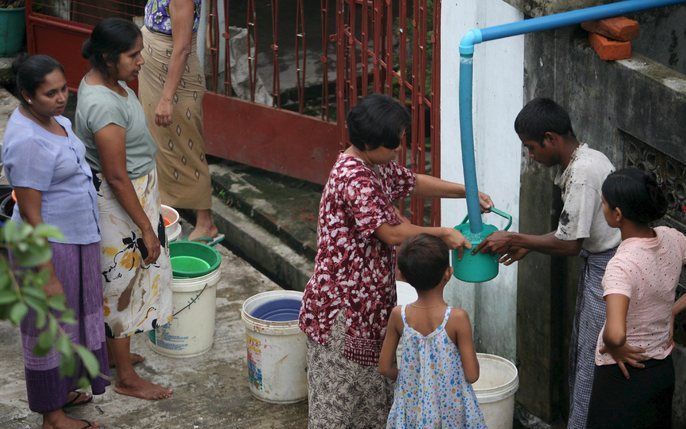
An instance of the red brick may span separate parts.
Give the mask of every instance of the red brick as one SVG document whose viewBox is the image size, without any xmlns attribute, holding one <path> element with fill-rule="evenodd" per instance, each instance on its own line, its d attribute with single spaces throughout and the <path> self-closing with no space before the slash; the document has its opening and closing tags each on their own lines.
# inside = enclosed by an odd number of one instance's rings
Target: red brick
<svg viewBox="0 0 686 429">
<path fill-rule="evenodd" d="M 591 45 L 601 59 L 606 61 L 626 59 L 632 57 L 632 51 L 631 42 L 622 42 L 611 40 L 601 35 L 594 33 L 589 33 L 589 40 Z"/>
<path fill-rule="evenodd" d="M 639 34 L 639 24 L 637 21 L 623 17 L 617 17 L 596 21 L 589 21 L 581 24 L 582 28 L 592 33 L 598 33 L 610 39 L 621 41 L 630 41 L 636 38 Z"/>
</svg>

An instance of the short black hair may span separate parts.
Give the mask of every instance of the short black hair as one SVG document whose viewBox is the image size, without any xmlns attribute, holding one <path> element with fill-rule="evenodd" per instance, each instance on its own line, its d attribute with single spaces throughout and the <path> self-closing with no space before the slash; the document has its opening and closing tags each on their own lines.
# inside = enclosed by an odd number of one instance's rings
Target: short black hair
<svg viewBox="0 0 686 429">
<path fill-rule="evenodd" d="M 381 146 L 391 149 L 397 148 L 401 141 L 400 135 L 407 129 L 410 122 L 410 116 L 406 108 L 394 99 L 386 95 L 378 94 L 372 94 L 365 97 L 355 106 L 351 109 L 347 116 L 347 124 L 349 137 L 353 146 L 362 151 L 373 150 Z"/>
<path fill-rule="evenodd" d="M 514 126 L 516 133 L 528 140 L 533 140 L 542 145 L 546 132 L 553 132 L 562 136 L 575 137 L 571 122 L 569 115 L 565 109 L 554 101 L 548 98 L 535 98 L 526 104 L 519 113 L 515 119 Z"/>
<path fill-rule="evenodd" d="M 21 94 L 23 90 L 30 95 L 35 96 L 36 91 L 44 81 L 46 76 L 55 70 L 59 70 L 64 74 L 64 69 L 62 65 L 53 58 L 47 55 L 30 55 L 22 54 L 12 63 L 12 69 L 16 77 L 16 91 L 23 106 L 28 107 L 28 103 Z"/>
<path fill-rule="evenodd" d="M 449 265 L 449 247 L 439 238 L 426 234 L 420 234 L 405 241 L 401 246 L 398 253 L 398 266 L 400 271 L 406 280 L 418 291 L 426 291 L 438 286 L 445 272 Z"/>
<path fill-rule="evenodd" d="M 141 31 L 132 21 L 120 18 L 106 18 L 98 23 L 93 30 L 89 39 L 85 41 L 82 47 L 82 56 L 89 61 L 93 68 L 97 70 L 106 77 L 110 77 L 110 70 L 107 63 L 117 64 L 121 53 L 128 51 L 133 48 L 138 38 L 142 36 Z"/>
<path fill-rule="evenodd" d="M 647 224 L 663 217 L 667 211 L 668 205 L 667 199 L 654 174 L 632 167 L 620 170 L 610 174 L 605 180 L 602 186 L 602 194 L 611 209 L 619 208 L 626 219 L 642 224 Z"/>
</svg>

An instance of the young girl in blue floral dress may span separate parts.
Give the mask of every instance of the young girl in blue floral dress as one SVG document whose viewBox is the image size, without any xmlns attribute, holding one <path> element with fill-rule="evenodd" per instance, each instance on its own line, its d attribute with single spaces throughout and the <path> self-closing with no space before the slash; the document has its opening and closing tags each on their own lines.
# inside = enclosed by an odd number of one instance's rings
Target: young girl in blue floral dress
<svg viewBox="0 0 686 429">
<path fill-rule="evenodd" d="M 396 381 L 393 404 L 387 422 L 387 428 L 435 428 L 486 429 L 484 419 L 471 384 L 479 378 L 479 366 L 472 338 L 472 331 L 468 315 L 463 309 L 454 309 L 447 305 L 443 298 L 443 290 L 453 272 L 448 263 L 449 249 L 440 239 L 423 233 L 406 241 L 400 249 L 398 256 L 398 266 L 403 277 L 417 290 L 418 300 L 411 304 L 395 307 L 391 313 L 379 361 L 379 372 Z M 401 350 L 399 362 L 395 363 L 396 352 L 400 344 Z"/>
</svg>

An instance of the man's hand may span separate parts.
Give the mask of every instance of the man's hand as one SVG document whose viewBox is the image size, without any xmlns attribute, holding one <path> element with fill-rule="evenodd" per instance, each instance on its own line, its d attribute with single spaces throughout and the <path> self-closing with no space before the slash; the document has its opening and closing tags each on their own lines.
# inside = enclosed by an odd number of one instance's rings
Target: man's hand
<svg viewBox="0 0 686 429">
<path fill-rule="evenodd" d="M 646 359 L 643 353 L 645 353 L 645 349 L 631 346 L 626 343 L 619 347 L 610 347 L 606 345 L 600 349 L 600 353 L 609 353 L 617 363 L 622 373 L 626 379 L 630 378 L 628 371 L 626 367 L 626 363 L 636 368 L 643 368 L 646 366 L 640 362 Z"/>
<path fill-rule="evenodd" d="M 504 264 L 504 265 L 508 266 L 524 258 L 530 251 L 529 249 L 516 247 L 513 247 L 504 254 L 499 258 L 499 262 Z"/>
<path fill-rule="evenodd" d="M 474 254 L 479 253 L 488 253 L 505 254 L 509 252 L 511 248 L 511 241 L 514 233 L 506 231 L 496 231 L 487 237 L 471 252 Z"/>
</svg>

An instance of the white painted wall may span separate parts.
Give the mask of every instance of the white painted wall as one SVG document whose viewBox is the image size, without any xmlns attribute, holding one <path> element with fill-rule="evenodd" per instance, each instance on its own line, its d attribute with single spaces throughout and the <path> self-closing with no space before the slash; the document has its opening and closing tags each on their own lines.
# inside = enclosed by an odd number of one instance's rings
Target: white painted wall
<svg viewBox="0 0 686 429">
<path fill-rule="evenodd" d="M 476 45 L 474 57 L 474 129 L 478 184 L 480 190 L 489 194 L 497 207 L 515 216 L 511 230 L 518 229 L 521 144 L 513 129 L 514 119 L 523 105 L 524 41 L 521 36 Z M 476 27 L 481 28 L 524 19 L 521 13 L 501 0 L 443 0 L 441 23 L 441 170 L 443 179 L 464 183 L 460 145 L 458 92 L 459 62 L 459 41 L 468 30 Z M 517 266 L 505 267 L 500 265 L 500 275 L 490 282 L 479 284 L 467 284 L 453 278 L 446 289 L 445 296 L 451 305 L 466 308 L 474 325 L 478 351 L 497 354 L 512 360 L 516 358 L 516 308 Z M 464 200 L 442 200 L 442 226 L 453 226 L 462 221 L 467 212 Z M 497 215 L 485 216 L 485 222 L 495 224 L 500 228 L 505 225 Z"/>
</svg>

